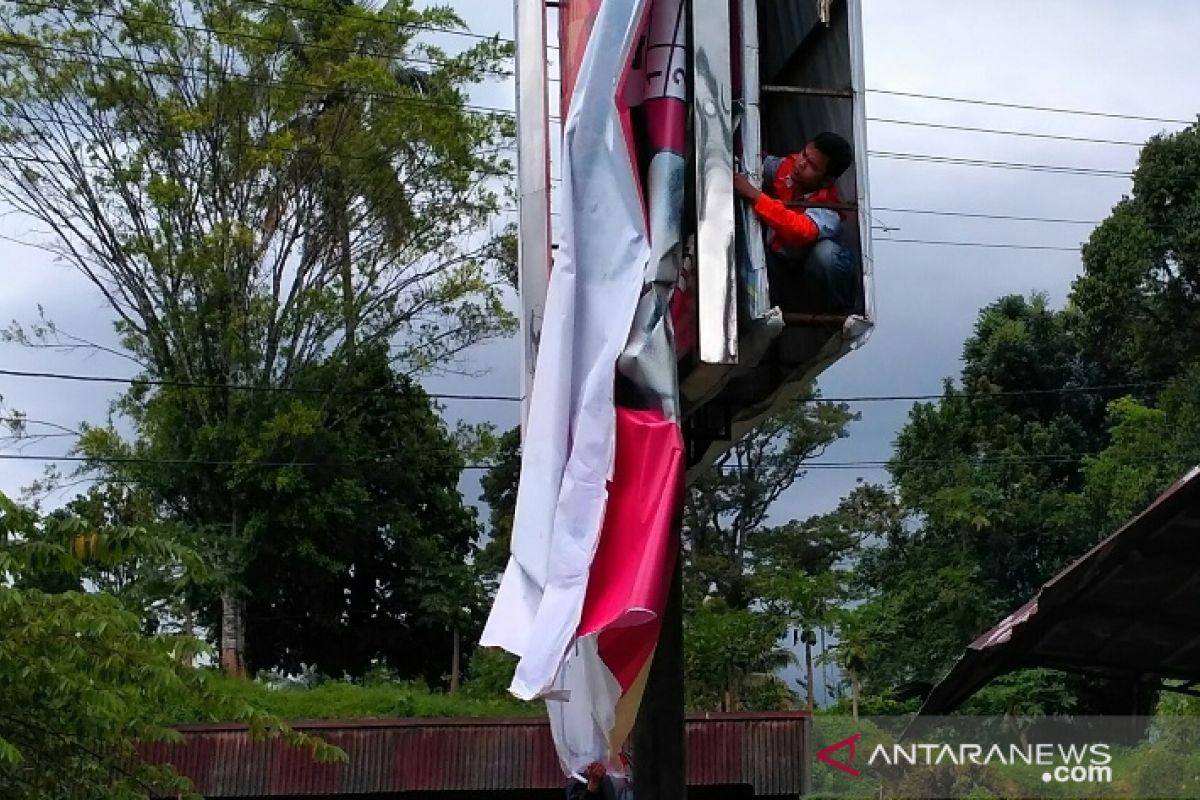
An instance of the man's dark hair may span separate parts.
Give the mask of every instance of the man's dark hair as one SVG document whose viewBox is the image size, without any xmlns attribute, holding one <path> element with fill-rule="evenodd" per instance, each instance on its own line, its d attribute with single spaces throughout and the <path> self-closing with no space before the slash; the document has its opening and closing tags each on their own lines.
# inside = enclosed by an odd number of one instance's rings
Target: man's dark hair
<svg viewBox="0 0 1200 800">
<path fill-rule="evenodd" d="M 853 150 L 850 144 L 841 136 L 832 132 L 824 132 L 819 134 L 812 140 L 812 144 L 828 158 L 828 166 L 826 172 L 826 178 L 837 179 L 847 170 L 853 160 Z"/>
</svg>

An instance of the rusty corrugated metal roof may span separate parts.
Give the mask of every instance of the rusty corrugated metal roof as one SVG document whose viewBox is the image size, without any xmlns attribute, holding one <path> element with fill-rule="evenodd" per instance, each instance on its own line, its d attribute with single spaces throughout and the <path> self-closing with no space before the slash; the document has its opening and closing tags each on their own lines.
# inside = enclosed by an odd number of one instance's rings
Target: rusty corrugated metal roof
<svg viewBox="0 0 1200 800">
<path fill-rule="evenodd" d="M 406 719 L 304 722 L 293 727 L 321 737 L 348 753 L 346 764 L 316 764 L 306 751 L 291 748 L 281 740 L 251 741 L 243 725 L 181 725 L 182 744 L 151 744 L 143 748 L 143 756 L 153 763 L 168 763 L 191 780 L 202 795 L 212 798 L 393 793 L 411 791 L 466 791 L 559 789 L 564 785 L 546 720 L 536 719 Z M 750 785 L 758 795 L 798 795 L 803 787 L 809 720 L 806 711 L 759 714 L 712 714 L 688 717 L 688 784 L 694 786 Z"/>
<path fill-rule="evenodd" d="M 1197 639 L 1194 612 L 1200 601 L 1200 470 L 1198 466 L 1169 488 L 1145 510 L 1042 586 L 1036 596 L 970 644 L 948 675 L 933 688 L 920 712 L 925 716 L 950 713 L 996 676 L 1021 668 L 1042 667 L 1137 682 L 1169 680 L 1200 681 L 1200 643 Z"/>
</svg>

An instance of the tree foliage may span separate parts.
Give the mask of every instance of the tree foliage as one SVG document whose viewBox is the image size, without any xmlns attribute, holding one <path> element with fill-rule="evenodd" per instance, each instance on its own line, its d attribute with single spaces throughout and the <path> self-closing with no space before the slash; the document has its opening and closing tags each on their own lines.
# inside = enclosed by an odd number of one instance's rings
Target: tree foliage
<svg viewBox="0 0 1200 800">
<path fill-rule="evenodd" d="M 866 601 L 850 614 L 844 624 L 856 640 L 868 690 L 880 698 L 939 679 L 965 645 L 1033 595 L 1044 581 L 1140 511 L 1200 457 L 1200 349 L 1200 237 L 1200 130 L 1195 125 L 1178 133 L 1153 137 L 1141 153 L 1132 192 L 1092 234 L 1083 251 L 1084 269 L 1062 310 L 1051 310 L 1044 297 L 1004 297 L 982 310 L 972 336 L 964 345 L 961 381 L 947 385 L 940 402 L 915 406 L 899 438 L 890 468 L 906 523 L 897 534 L 873 541 L 857 559 L 858 583 Z M 1109 713 L 1136 712 L 1118 699 L 1129 691 L 1043 671 L 1002 678 L 973 701 L 975 711 L 1040 710 Z"/>
<path fill-rule="evenodd" d="M 181 493 L 195 499 L 223 491 L 242 499 L 236 530 L 205 538 L 214 567 L 211 581 L 194 582 L 189 596 L 200 621 L 211 627 L 221 624 L 219 597 L 234 590 L 247 606 L 246 655 L 248 669 L 298 671 L 306 665 L 332 675 L 362 676 L 377 662 L 405 676 L 436 680 L 450 668 L 452 628 L 470 631 L 482 609 L 482 589 L 466 559 L 474 552 L 478 526 L 457 489 L 464 460 L 421 388 L 389 367 L 384 351 L 359 349 L 352 372 L 336 361 L 307 368 L 295 377 L 292 392 L 274 392 L 266 398 L 232 395 L 238 425 L 195 426 L 190 415 L 192 388 L 161 388 L 148 403 L 129 404 L 127 416 L 136 423 L 134 439 L 126 442 L 111 428 L 88 430 L 82 448 L 110 477 L 141 486 L 166 518 L 201 526 L 205 516 L 173 501 Z M 171 464 L 171 454 L 182 451 L 219 464 L 201 472 L 191 463 Z M 219 465 L 223 453 L 238 453 L 237 461 Z"/>
<path fill-rule="evenodd" d="M 104 0 L 68 5 L 8 4 L 0 18 L 0 106 L 5 118 L 0 141 L 3 198 L 50 231 L 45 246 L 83 273 L 110 302 L 129 351 L 154 377 L 198 381 L 286 384 L 296 369 L 337 347 L 344 317 L 341 265 L 327 228 L 329 182 L 337 181 L 347 198 L 353 267 L 353 311 L 362 343 L 397 342 L 396 362 L 416 371 L 443 363 L 467 345 L 511 327 L 490 271 L 498 253 L 485 231 L 500 202 L 496 181 L 511 168 L 499 154 L 511 131 L 511 119 L 469 110 L 462 89 L 497 71 L 506 47 L 487 39 L 453 56 L 420 40 L 421 31 L 462 24 L 445 8 L 417 11 L 407 1 L 376 11 L 352 5 L 335 14 L 321 2 L 299 6 L 286 17 L 255 2 L 198 0 L 181 5 L 160 0 Z M 426 67 L 419 82 L 397 80 L 398 65 Z M 348 98 L 334 114 L 316 114 L 333 97 Z M 311 33 L 306 42 L 293 42 L 296 25 Z"/>
<path fill-rule="evenodd" d="M 480 499 L 489 507 L 488 542 L 482 549 L 476 562 L 481 574 L 493 583 L 497 583 L 508 561 L 511 543 L 512 530 L 520 472 L 520 428 L 512 428 L 500 437 L 492 455 L 492 464 L 481 480 L 482 495 Z"/>
<path fill-rule="evenodd" d="M 1183 367 L 1200 358 L 1200 236 L 1200 126 L 1194 125 L 1179 132 L 1152 137 L 1141 152 L 1131 196 L 1121 202 L 1091 236 L 1083 249 L 1084 271 L 1073 287 L 1069 304 L 1079 312 L 1078 323 L 1085 356 L 1112 382 L 1165 381 L 1175 377 Z M 1138 392 L 1142 400 L 1150 395 Z"/>
<path fill-rule="evenodd" d="M 756 685 L 795 662 L 795 655 L 781 643 L 787 631 L 787 620 L 779 615 L 729 608 L 719 597 L 713 599 L 688 613 L 685 622 L 685 683 L 689 708 L 730 711 L 754 707 Z M 769 701 L 787 706 L 792 700 L 791 691 L 787 690 L 768 697 Z"/>
<path fill-rule="evenodd" d="M 1069 314 L 1051 309 L 1043 296 L 1001 298 L 981 312 L 973 335 L 964 345 L 961 389 L 948 383 L 938 403 L 916 405 L 899 437 L 890 466 L 904 523 L 872 541 L 858 560 L 857 575 L 866 600 L 856 613 L 855 627 L 865 643 L 863 658 L 867 691 L 884 691 L 935 682 L 967 643 L 1028 599 L 1045 580 L 1102 535 L 1078 516 L 1076 498 L 1084 488 L 1083 458 L 1103 441 L 1103 398 L 1070 389 L 1087 384 L 1088 376 L 1069 325 Z"/>
<path fill-rule="evenodd" d="M 151 558 L 156 563 L 187 560 L 187 554 L 143 530 L 118 526 L 97 528 L 76 515 L 60 514 L 43 519 L 0 495 L 0 784 L 6 796 L 29 798 L 145 798 L 188 793 L 190 786 L 172 772 L 146 764 L 138 756 L 137 743 L 174 740 L 179 735 L 170 729 L 172 710 L 187 705 L 207 719 L 247 721 L 254 735 L 279 735 L 325 759 L 339 756 L 339 751 L 287 729 L 252 706 L 216 689 L 192 663 L 204 646 L 190 636 L 145 635 L 142 617 L 122 604 L 121 598 L 109 592 L 55 591 L 21 587 L 30 572 L 82 575 L 88 566 L 116 571 L 131 557 Z"/>
<path fill-rule="evenodd" d="M 463 554 L 473 534 L 458 505 L 406 490 L 402 467 L 356 483 L 325 469 L 319 503 L 311 490 L 318 476 L 290 463 L 331 462 L 331 454 L 377 454 L 403 437 L 404 413 L 378 405 L 329 402 L 335 393 L 394 387 L 394 372 L 414 376 L 451 365 L 466 347 L 514 328 L 502 303 L 500 261 L 510 255 L 510 238 L 489 233 L 510 167 L 502 153 L 512 134 L 512 119 L 468 107 L 465 89 L 501 70 L 509 48 L 496 40 L 482 40 L 454 54 L 428 43 L 429 29 L 462 27 L 452 11 L 395 1 L 380 9 L 316 1 L 282 9 L 249 0 L 82 0 L 53 6 L 15 2 L 0 11 L 0 197 L 47 232 L 43 246 L 83 274 L 105 298 L 116 319 L 123 353 L 139 365 L 142 379 L 116 407 L 139 428 L 136 442 L 121 442 L 107 429 L 88 430 L 80 446 L 103 469 L 117 456 L 156 462 L 137 477 L 151 485 L 158 512 L 195 532 L 214 559 L 221 603 L 222 658 L 234 673 L 245 668 L 244 638 L 276 627 L 246 627 L 246 602 L 279 603 L 270 586 L 249 586 L 251 580 L 291 580 L 302 565 L 264 565 L 268 551 L 331 571 L 356 572 L 355 609 L 327 610 L 331 615 L 378 613 L 367 585 L 384 570 L 393 547 L 380 542 L 415 520 L 445 528 L 446 543 L 415 535 L 403 547 L 426 547 L 434 565 Z M 431 444 L 430 421 L 414 409 L 411 451 L 435 471 L 412 470 L 409 488 L 427 477 L 439 492 L 461 461 Z M 431 570 L 390 574 L 386 582 L 469 589 L 469 577 Z M 44 345 L 81 346 L 50 324 L 9 330 L 9 339 Z M 251 660 L 259 664 L 288 663 L 306 650 L 293 642 L 260 647 Z M 284 543 L 278 539 L 297 529 L 298 507 L 283 507 L 300 497 L 317 533 Z M 367 638 L 403 643 L 414 625 L 393 615 L 388 631 Z M 461 602 L 442 603 L 431 593 L 431 618 L 461 617 Z M 365 656 L 349 649 L 338 666 L 359 670 Z M 304 401 L 295 394 L 318 383 L 327 400 Z M 335 445 L 322 433 L 325 427 L 343 434 Z"/>
<path fill-rule="evenodd" d="M 717 460 L 714 465 L 690 485 L 685 500 L 683 528 L 688 603 L 693 606 L 704 596 L 718 596 L 732 609 L 746 609 L 756 598 L 750 586 L 759 552 L 776 560 L 813 558 L 812 568 L 828 558 L 829 543 L 809 540 L 812 530 L 803 526 L 771 526 L 770 512 L 775 501 L 805 475 L 805 461 L 818 457 L 829 445 L 846 435 L 846 426 L 856 418 L 844 405 L 798 402 L 766 422 Z M 790 543 L 793 553 L 785 553 Z"/>
<path fill-rule="evenodd" d="M 794 663 L 794 654 L 784 646 L 785 636 L 794 628 L 821 627 L 841 584 L 832 571 L 841 556 L 854 545 L 854 535 L 829 516 L 774 524 L 770 514 L 773 504 L 805 474 L 805 461 L 818 457 L 830 444 L 845 436 L 847 427 L 856 417 L 843 405 L 800 401 L 767 422 L 735 446 L 687 489 L 683 521 L 685 620 L 685 660 L 689 703 L 695 708 L 728 710 L 787 707 L 794 699 L 792 692 L 777 676 L 777 670 Z"/>
</svg>

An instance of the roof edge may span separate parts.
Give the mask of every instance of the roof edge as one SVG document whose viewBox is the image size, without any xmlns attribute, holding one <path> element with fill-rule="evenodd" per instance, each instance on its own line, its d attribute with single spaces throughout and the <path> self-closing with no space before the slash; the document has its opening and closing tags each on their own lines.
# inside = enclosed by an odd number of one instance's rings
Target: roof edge
<svg viewBox="0 0 1200 800">
<path fill-rule="evenodd" d="M 330 720 L 303 720 L 285 721 L 288 726 L 299 731 L 374 729 L 395 729 L 441 727 L 540 727 L 550 725 L 546 717 L 497 717 L 425 718 L 406 717 L 402 718 L 373 718 Z M 769 712 L 703 712 L 687 714 L 686 722 L 719 722 L 789 720 L 804 719 L 812 716 L 806 709 Z M 246 723 L 232 722 L 212 722 L 208 723 L 185 723 L 172 726 L 174 730 L 184 733 L 215 733 L 248 731 L 249 727 Z"/>
</svg>

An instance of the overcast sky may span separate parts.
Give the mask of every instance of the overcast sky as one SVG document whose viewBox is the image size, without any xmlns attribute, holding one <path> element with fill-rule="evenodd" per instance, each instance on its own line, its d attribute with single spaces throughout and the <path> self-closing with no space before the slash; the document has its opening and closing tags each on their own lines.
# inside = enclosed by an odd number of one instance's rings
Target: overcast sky
<svg viewBox="0 0 1200 800">
<path fill-rule="evenodd" d="M 864 0 L 867 84 L 873 88 L 1180 119 L 1192 118 L 1199 109 L 1195 76 L 1200 74 L 1200 2 L 1160 0 L 1137 4 L 1117 0 L 989 1 Z M 882 237 L 1073 247 L 1087 237 L 1088 226 L 959 219 L 877 211 L 877 221 L 900 230 L 875 236 L 878 329 L 866 347 L 835 365 L 820 382 L 825 396 L 937 393 L 942 377 L 958 374 L 960 349 L 980 307 L 1004 293 L 1044 291 L 1060 304 L 1080 266 L 1076 252 L 1029 251 L 887 243 Z M 1100 220 L 1130 187 L 1127 179 L 977 168 L 872 158 L 869 163 L 873 206 L 1091 220 Z M 1132 169 L 1138 148 L 1118 145 L 1072 143 L 872 123 L 868 131 L 871 150 L 1120 170 Z M 40 250 L 0 242 L 0 320 L 31 320 L 42 303 L 48 316 L 74 332 L 111 343 L 111 315 L 101 297 L 73 271 L 53 264 Z M 1169 125 L 907 99 L 872 93 L 867 112 L 875 117 L 1139 142 Z M 58 423 L 101 422 L 119 387 L 0 378 L 5 407 Z M 859 405 L 863 418 L 824 458 L 831 461 L 884 461 L 908 408 L 903 402 Z M 812 471 L 776 508 L 777 519 L 800 517 L 830 509 L 858 478 L 883 480 L 882 470 Z M 431 390 L 517 394 L 517 349 L 508 341 L 479 348 L 472 359 L 486 376 L 429 380 Z M 131 366 L 117 357 L 35 353 L 0 343 L 0 368 L 129 375 Z M 454 3 L 475 32 L 512 36 L 511 4 L 497 0 L 458 0 Z M 505 428 L 516 422 L 515 405 L 447 402 L 447 417 L 492 421 Z M 15 494 L 42 470 L 40 464 L 0 460 L 0 491 Z M 512 107 L 512 84 L 494 84 L 475 91 L 476 102 Z M 35 241 L 29 224 L 5 216 L 0 233 Z M 62 452 L 69 442 L 50 440 L 27 452 Z M 469 500 L 479 494 L 473 475 L 463 482 Z"/>
</svg>

